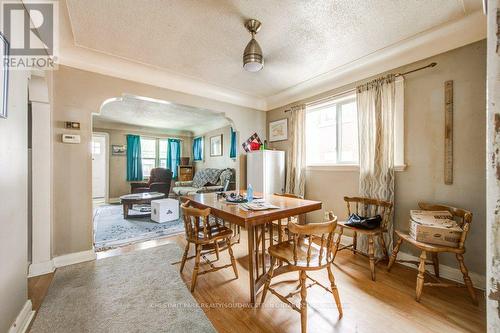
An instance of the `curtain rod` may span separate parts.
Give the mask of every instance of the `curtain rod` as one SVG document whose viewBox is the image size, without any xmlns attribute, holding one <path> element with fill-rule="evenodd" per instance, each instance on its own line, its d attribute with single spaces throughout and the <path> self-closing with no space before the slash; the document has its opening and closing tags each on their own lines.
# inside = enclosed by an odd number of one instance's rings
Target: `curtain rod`
<svg viewBox="0 0 500 333">
<path fill-rule="evenodd" d="M 339 96 L 352 92 L 356 91 L 356 88 L 354 88 L 323 98 L 307 103 L 304 104 L 308 105 L 320 103 L 323 101 L 326 101 L 336 97 Z M 425 66 L 412 70 L 403 73 L 399 73 L 395 74 L 395 77 L 403 76 L 408 74 L 422 70 L 427 68 L 431 68 L 436 66 L 437 65 L 436 61 L 431 63 Z M 291 111 L 291 109 L 288 109 L 284 111 L 286 113 Z"/>
</svg>

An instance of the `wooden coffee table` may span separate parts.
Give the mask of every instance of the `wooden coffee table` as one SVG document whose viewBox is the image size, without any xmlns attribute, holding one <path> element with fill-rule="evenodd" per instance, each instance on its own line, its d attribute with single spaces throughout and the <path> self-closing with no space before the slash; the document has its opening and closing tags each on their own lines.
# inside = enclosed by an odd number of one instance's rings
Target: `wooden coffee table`
<svg viewBox="0 0 500 333">
<path fill-rule="evenodd" d="M 131 209 L 133 204 L 150 204 L 152 200 L 160 199 L 165 197 L 165 193 L 155 192 L 148 192 L 144 193 L 140 193 L 124 195 L 120 197 L 121 202 L 123 206 L 123 217 L 128 219 L 129 215 L 129 209 Z M 151 214 L 145 214 L 142 216 L 146 216 Z"/>
</svg>

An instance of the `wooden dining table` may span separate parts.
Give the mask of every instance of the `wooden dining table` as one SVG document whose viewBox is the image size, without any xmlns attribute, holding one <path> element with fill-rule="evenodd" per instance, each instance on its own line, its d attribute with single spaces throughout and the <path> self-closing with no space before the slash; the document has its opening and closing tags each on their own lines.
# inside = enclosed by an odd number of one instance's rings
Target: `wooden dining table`
<svg viewBox="0 0 500 333">
<path fill-rule="evenodd" d="M 318 201 L 292 198 L 270 194 L 266 195 L 256 193 L 255 197 L 262 197 L 266 202 L 280 208 L 257 211 L 250 211 L 242 208 L 237 204 L 227 203 L 224 198 L 218 197 L 216 193 L 206 193 L 180 197 L 182 201 L 190 200 L 193 206 L 199 208 L 210 208 L 212 215 L 232 224 L 242 227 L 247 232 L 248 250 L 248 266 L 250 302 L 255 305 L 256 295 L 260 288 L 264 285 L 267 272 L 269 268 L 269 260 L 266 260 L 266 229 L 269 229 L 269 245 L 273 245 L 273 228 L 266 228 L 266 225 L 276 221 L 318 210 L 322 208 L 322 203 Z"/>
</svg>

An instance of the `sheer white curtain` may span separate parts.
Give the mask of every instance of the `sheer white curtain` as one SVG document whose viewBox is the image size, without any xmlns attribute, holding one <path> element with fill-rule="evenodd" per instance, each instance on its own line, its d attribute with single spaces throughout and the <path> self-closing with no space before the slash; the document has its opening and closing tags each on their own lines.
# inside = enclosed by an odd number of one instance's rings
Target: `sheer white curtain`
<svg viewBox="0 0 500 333">
<path fill-rule="evenodd" d="M 288 151 L 286 177 L 286 187 L 285 192 L 303 196 L 304 196 L 305 190 L 305 169 L 306 165 L 305 160 L 305 105 L 298 105 L 291 108 L 291 115 L 289 119 L 289 140 L 291 145 Z"/>
<path fill-rule="evenodd" d="M 394 124 L 396 92 L 394 75 L 390 75 L 357 87 L 357 102 L 359 137 L 359 155 L 360 171 L 359 188 L 361 196 L 394 202 Z M 390 254 L 393 244 L 393 224 L 391 215 L 388 227 L 388 232 L 384 237 Z M 358 236 L 358 249 L 367 253 L 367 238 Z M 375 250 L 375 255 L 381 258 L 382 252 L 379 243 Z"/>
</svg>

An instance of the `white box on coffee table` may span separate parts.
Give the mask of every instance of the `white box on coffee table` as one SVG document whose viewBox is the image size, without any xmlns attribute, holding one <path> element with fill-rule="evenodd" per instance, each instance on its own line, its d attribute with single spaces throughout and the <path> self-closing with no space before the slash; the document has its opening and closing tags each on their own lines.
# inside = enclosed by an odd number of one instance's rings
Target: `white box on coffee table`
<svg viewBox="0 0 500 333">
<path fill-rule="evenodd" d="M 162 223 L 179 219 L 179 204 L 178 200 L 172 199 L 161 199 L 159 200 L 155 200 L 151 201 L 151 219 L 155 222 Z"/>
</svg>

